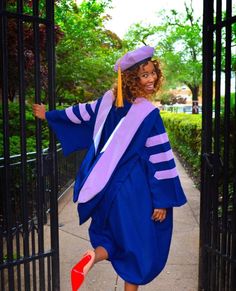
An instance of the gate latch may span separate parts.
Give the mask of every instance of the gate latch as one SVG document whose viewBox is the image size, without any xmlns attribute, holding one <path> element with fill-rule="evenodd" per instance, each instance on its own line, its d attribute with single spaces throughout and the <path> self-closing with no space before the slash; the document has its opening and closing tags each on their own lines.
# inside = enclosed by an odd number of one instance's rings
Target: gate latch
<svg viewBox="0 0 236 291">
<path fill-rule="evenodd" d="M 215 172 L 215 167 L 217 167 L 217 171 L 219 175 L 222 172 L 223 168 L 223 164 L 222 159 L 221 159 L 219 154 L 217 155 L 213 153 L 205 153 L 204 152 L 203 157 L 206 163 L 207 169 L 209 172 L 211 177 L 214 177 L 216 173 Z"/>
</svg>

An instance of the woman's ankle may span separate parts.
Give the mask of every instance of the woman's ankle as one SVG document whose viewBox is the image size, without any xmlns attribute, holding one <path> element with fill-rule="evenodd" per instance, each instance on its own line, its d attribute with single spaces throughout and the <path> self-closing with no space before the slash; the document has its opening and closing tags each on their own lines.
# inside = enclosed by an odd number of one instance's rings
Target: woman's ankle
<svg viewBox="0 0 236 291">
<path fill-rule="evenodd" d="M 127 282 L 125 282 L 124 285 L 124 291 L 137 291 L 139 286 L 137 285 L 132 284 Z"/>
</svg>

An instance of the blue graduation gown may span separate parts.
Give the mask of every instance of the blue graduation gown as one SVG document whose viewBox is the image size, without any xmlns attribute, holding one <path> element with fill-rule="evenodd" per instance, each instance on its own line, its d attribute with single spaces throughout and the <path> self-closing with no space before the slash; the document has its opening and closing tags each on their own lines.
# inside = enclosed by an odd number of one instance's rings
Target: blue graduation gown
<svg viewBox="0 0 236 291">
<path fill-rule="evenodd" d="M 78 202 L 78 211 L 81 225 L 89 218 L 92 218 L 89 230 L 90 239 L 93 247 L 102 246 L 108 251 L 109 259 L 119 276 L 128 282 L 139 285 L 146 284 L 155 278 L 165 266 L 168 256 L 172 234 L 173 218 L 172 208 L 186 203 L 186 198 L 180 183 L 169 141 L 158 110 L 150 102 L 143 98 L 138 98 L 134 105 L 126 102 L 124 108 L 117 108 L 113 105 L 114 97 L 110 90 L 103 97 L 90 104 L 79 104 L 61 111 L 52 111 L 45 113 L 49 126 L 53 129 L 61 143 L 65 155 L 79 149 L 88 148 L 87 154 L 77 174 L 74 189 L 74 202 Z M 151 218 L 154 208 L 167 208 L 167 218 L 162 222 L 154 222 Z"/>
</svg>

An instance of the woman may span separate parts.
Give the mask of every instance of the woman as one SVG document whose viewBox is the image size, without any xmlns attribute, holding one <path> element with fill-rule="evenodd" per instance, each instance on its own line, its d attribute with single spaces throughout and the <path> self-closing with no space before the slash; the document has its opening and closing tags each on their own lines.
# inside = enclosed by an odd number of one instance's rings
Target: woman
<svg viewBox="0 0 236 291">
<path fill-rule="evenodd" d="M 87 154 L 77 174 L 74 189 L 74 202 L 78 202 L 78 211 L 81 224 L 91 218 L 89 233 L 93 250 L 89 250 L 72 270 L 72 290 L 77 290 L 83 282 L 85 276 L 95 263 L 104 260 L 109 260 L 117 273 L 125 282 L 124 291 L 136 291 L 139 285 L 147 284 L 157 276 L 165 266 L 168 256 L 172 233 L 172 207 L 183 205 L 186 201 L 176 169 L 172 151 L 158 110 L 149 100 L 160 88 L 162 77 L 159 62 L 152 59 L 154 52 L 153 47 L 145 46 L 128 53 L 118 60 L 114 69 L 118 72 L 118 84 L 111 90 L 105 93 L 103 97 L 90 104 L 79 104 L 60 111 L 45 112 L 45 106 L 34 104 L 34 116 L 43 119 L 47 119 L 49 126 L 53 129 L 62 145 L 64 153 L 68 154 L 79 149 L 88 148 Z"/>
</svg>

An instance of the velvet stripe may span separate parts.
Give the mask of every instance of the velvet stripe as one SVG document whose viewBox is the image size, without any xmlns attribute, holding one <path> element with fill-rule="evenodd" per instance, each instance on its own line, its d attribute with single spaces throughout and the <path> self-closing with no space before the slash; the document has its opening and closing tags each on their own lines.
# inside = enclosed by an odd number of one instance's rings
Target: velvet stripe
<svg viewBox="0 0 236 291">
<path fill-rule="evenodd" d="M 97 100 L 93 102 L 94 103 L 89 104 L 93 112 L 95 113 L 96 106 L 97 104 Z"/>
<path fill-rule="evenodd" d="M 67 108 L 66 107 L 65 112 L 70 121 L 76 124 L 80 124 L 81 122 L 81 120 L 74 114 L 73 110 L 73 106 Z"/>
<path fill-rule="evenodd" d="M 174 178 L 178 176 L 177 170 L 176 167 L 175 168 L 168 170 L 161 171 L 157 171 L 154 176 L 156 179 L 161 180 Z"/>
<path fill-rule="evenodd" d="M 81 103 L 78 105 L 79 107 L 80 114 L 82 118 L 84 121 L 88 121 L 90 120 L 90 116 L 86 108 L 86 104 L 81 104 Z"/>
<path fill-rule="evenodd" d="M 158 145 L 163 144 L 169 141 L 167 134 L 168 133 L 164 133 L 151 137 L 148 138 L 145 145 L 146 147 L 150 147 Z"/>
<path fill-rule="evenodd" d="M 168 161 L 174 158 L 173 155 L 173 153 L 171 149 L 169 151 L 158 153 L 150 156 L 149 160 L 150 162 L 156 164 L 154 163 L 158 163 Z"/>
<path fill-rule="evenodd" d="M 103 97 L 99 107 L 96 121 L 94 129 L 93 137 L 95 149 L 95 154 L 97 151 L 98 145 L 100 141 L 102 130 L 107 116 L 112 106 L 112 105 L 114 98 L 112 91 L 111 90 L 107 92 L 106 93 Z"/>
</svg>

